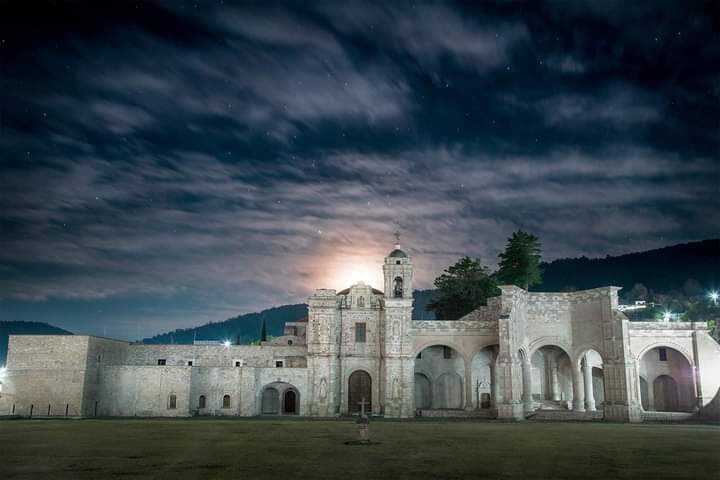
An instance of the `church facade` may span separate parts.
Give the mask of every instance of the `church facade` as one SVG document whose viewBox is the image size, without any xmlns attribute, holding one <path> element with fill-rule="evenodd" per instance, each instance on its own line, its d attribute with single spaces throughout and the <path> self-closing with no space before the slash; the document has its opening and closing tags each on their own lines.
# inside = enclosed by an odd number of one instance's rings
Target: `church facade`
<svg viewBox="0 0 720 480">
<path fill-rule="evenodd" d="M 720 378 L 720 346 L 709 334 L 705 322 L 631 322 L 618 308 L 618 287 L 606 287 L 574 292 L 529 292 L 515 286 L 501 286 L 501 294 L 459 320 L 412 320 L 413 262 L 398 245 L 383 261 L 384 291 L 360 283 L 341 291 L 321 289 L 308 298 L 308 318 L 286 324 L 284 335 L 257 346 L 220 344 L 170 345 L 146 345 L 88 336 L 10 336 L 8 362 L 0 380 L 0 416 L 112 416 L 151 417 L 293 415 L 328 417 L 366 412 L 387 417 L 450 417 L 603 419 L 615 421 L 685 418 L 696 415 L 718 418 Z"/>
</svg>

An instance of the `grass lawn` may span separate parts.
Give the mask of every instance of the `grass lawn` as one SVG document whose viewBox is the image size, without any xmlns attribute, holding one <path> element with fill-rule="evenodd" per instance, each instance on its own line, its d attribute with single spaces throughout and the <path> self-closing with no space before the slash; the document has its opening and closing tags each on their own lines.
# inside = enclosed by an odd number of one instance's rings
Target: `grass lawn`
<svg viewBox="0 0 720 480">
<path fill-rule="evenodd" d="M 371 439 L 381 444 L 366 446 L 350 446 L 343 443 L 356 438 L 356 425 L 352 422 L 278 420 L 22 420 L 0 421 L 0 479 L 35 478 L 100 479 L 104 478 L 213 479 L 299 478 L 356 479 L 480 478 L 497 479 L 623 479 L 627 478 L 674 479 L 720 478 L 720 427 L 708 425 L 664 424 L 497 423 L 493 422 L 445 423 L 413 422 L 372 422 Z"/>
</svg>

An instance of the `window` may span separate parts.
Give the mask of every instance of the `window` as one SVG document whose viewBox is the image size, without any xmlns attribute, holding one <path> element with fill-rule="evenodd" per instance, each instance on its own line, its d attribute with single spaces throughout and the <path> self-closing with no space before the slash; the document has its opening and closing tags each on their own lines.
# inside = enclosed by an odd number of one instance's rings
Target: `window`
<svg viewBox="0 0 720 480">
<path fill-rule="evenodd" d="M 166 359 L 158 359 L 157 361 L 157 365 L 162 366 L 166 365 Z"/>
<path fill-rule="evenodd" d="M 394 284 L 393 293 L 394 298 L 402 298 L 403 296 L 403 281 L 402 277 L 397 276 L 394 280 Z"/>
<path fill-rule="evenodd" d="M 283 368 L 284 366 L 284 361 L 282 360 L 276 360 L 275 363 L 275 367 L 278 368 Z"/>
<path fill-rule="evenodd" d="M 444 346 L 443 349 L 443 358 L 446 359 L 452 359 L 452 350 L 450 347 Z"/>
<path fill-rule="evenodd" d="M 235 361 L 235 367 L 242 367 L 243 365 L 242 366 L 242 361 Z"/>
<path fill-rule="evenodd" d="M 168 405 L 168 409 L 176 409 L 176 395 L 172 394 L 169 396 Z"/>
<path fill-rule="evenodd" d="M 667 361 L 667 352 L 666 348 L 659 348 L 659 361 L 663 361 L 663 362 Z"/>
<path fill-rule="evenodd" d="M 223 397 L 222 408 L 227 409 L 228 407 L 229 409 L 231 404 L 230 400 L 230 396 L 228 395 L 224 395 Z"/>
<path fill-rule="evenodd" d="M 287 343 L 290 347 L 291 346 L 293 345 L 293 341 L 292 340 L 288 340 Z"/>
<path fill-rule="evenodd" d="M 187 366 L 193 367 L 191 366 L 193 366 L 193 362 L 194 361 L 191 360 L 187 361 Z"/>
<path fill-rule="evenodd" d="M 401 263 L 401 261 L 400 260 L 396 260 L 396 265 L 400 265 Z"/>
<path fill-rule="evenodd" d="M 362 308 L 363 307 L 365 306 L 365 300 L 363 296 L 359 296 L 357 300 L 357 306 Z"/>
<path fill-rule="evenodd" d="M 206 397 L 203 395 L 199 396 L 198 407 L 200 409 L 202 409 L 206 408 Z"/>
<path fill-rule="evenodd" d="M 365 343 L 366 341 L 366 324 L 364 323 L 356 323 L 355 326 L 355 342 L 358 343 Z"/>
</svg>

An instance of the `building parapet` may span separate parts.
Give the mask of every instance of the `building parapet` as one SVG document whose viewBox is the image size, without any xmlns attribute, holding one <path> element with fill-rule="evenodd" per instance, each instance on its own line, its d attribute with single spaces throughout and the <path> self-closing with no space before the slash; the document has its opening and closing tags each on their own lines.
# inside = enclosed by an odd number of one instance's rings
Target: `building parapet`
<svg viewBox="0 0 720 480">
<path fill-rule="evenodd" d="M 496 320 L 481 321 L 469 320 L 462 320 L 455 321 L 437 320 L 416 320 L 412 322 L 411 327 L 415 334 L 426 333 L 437 333 L 464 332 L 484 330 L 497 330 L 498 324 Z"/>
<path fill-rule="evenodd" d="M 708 330 L 707 322 L 664 322 L 662 321 L 646 322 L 629 321 L 629 330 L 647 331 L 688 330 Z"/>
</svg>

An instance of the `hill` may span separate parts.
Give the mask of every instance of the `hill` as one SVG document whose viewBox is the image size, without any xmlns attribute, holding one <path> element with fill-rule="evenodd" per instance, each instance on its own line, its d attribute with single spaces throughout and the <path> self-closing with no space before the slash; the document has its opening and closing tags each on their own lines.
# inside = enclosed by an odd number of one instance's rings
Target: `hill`
<svg viewBox="0 0 720 480">
<path fill-rule="evenodd" d="M 303 304 L 294 304 L 281 306 L 265 310 L 258 313 L 252 313 L 236 316 L 220 322 L 215 322 L 192 328 L 180 329 L 151 337 L 143 340 L 143 343 L 158 344 L 192 344 L 194 340 L 229 340 L 235 343 L 247 344 L 259 338 L 262 320 L 266 322 L 268 336 L 281 336 L 285 322 L 295 321 L 307 317 L 307 306 Z"/>
<path fill-rule="evenodd" d="M 681 244 L 643 252 L 595 259 L 583 258 L 561 259 L 541 264 L 543 283 L 531 289 L 537 291 L 556 291 L 591 288 L 609 285 L 621 286 L 627 293 L 637 282 L 656 292 L 668 293 L 676 290 L 681 291 L 687 279 L 695 279 L 704 289 L 717 288 L 720 269 L 720 238 L 704 241 Z"/>
<path fill-rule="evenodd" d="M 252 313 L 241 315 L 216 323 L 211 323 L 194 328 L 180 329 L 144 339 L 142 343 L 161 344 L 192 344 L 194 339 L 199 340 L 222 340 L 227 339 L 235 343 L 245 344 L 258 340 L 262 321 L 265 318 L 268 336 L 281 336 L 285 322 L 298 320 L 307 317 L 307 304 L 293 304 L 264 310 L 258 313 Z M 432 290 L 414 291 L 415 304 L 413 315 L 413 319 L 434 319 L 434 314 L 423 309 L 429 301 Z"/>
<path fill-rule="evenodd" d="M 543 283 L 533 288 L 534 291 L 558 291 L 591 288 L 610 285 L 621 286 L 627 293 L 637 282 L 658 293 L 667 293 L 683 290 L 688 279 L 695 279 L 704 289 L 720 287 L 717 274 L 720 269 L 720 238 L 677 245 L 649 251 L 618 256 L 593 259 L 584 257 L 558 260 L 540 265 L 543 270 Z M 224 321 L 186 329 L 180 329 L 143 340 L 146 343 L 166 343 L 191 344 L 194 340 L 219 340 L 228 339 L 235 343 L 249 343 L 258 339 L 262 318 L 266 320 L 268 335 L 277 336 L 282 334 L 284 323 L 307 317 L 307 304 L 295 304 L 282 306 L 254 313 L 237 316 Z M 413 320 L 431 320 L 436 317 L 425 309 L 434 291 L 430 289 L 414 291 Z"/>
<path fill-rule="evenodd" d="M 57 327 L 41 322 L 11 321 L 0 321 L 0 365 L 5 365 L 7 355 L 9 335 L 16 334 L 39 335 L 72 335 L 72 333 Z"/>
</svg>

